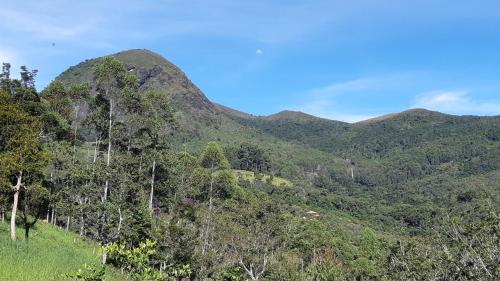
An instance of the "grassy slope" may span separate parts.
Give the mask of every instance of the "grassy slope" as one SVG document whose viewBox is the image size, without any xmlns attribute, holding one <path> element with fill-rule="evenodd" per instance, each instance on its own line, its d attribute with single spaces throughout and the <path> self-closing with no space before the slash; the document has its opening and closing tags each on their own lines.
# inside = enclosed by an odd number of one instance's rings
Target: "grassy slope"
<svg viewBox="0 0 500 281">
<path fill-rule="evenodd" d="M 236 176 L 239 178 L 250 182 L 253 183 L 256 179 L 255 173 L 251 171 L 239 170 L 234 170 Z M 272 180 L 271 184 L 274 186 L 279 187 L 289 187 L 293 186 L 292 182 L 289 180 L 284 178 L 278 177 L 274 177 Z M 259 179 L 263 182 L 267 182 L 271 175 L 263 174 L 261 179 Z"/>
<path fill-rule="evenodd" d="M 31 234 L 28 244 L 22 238 L 24 234 L 23 229 L 18 229 L 18 237 L 20 238 L 16 243 L 10 240 L 8 223 L 0 223 L 0 280 L 19 281 L 51 281 L 70 280 L 65 278 L 66 274 L 75 272 L 85 264 L 95 264 L 99 263 L 99 258 L 97 253 L 98 245 L 94 243 L 81 239 L 78 235 L 60 230 L 44 223 L 38 223 Z M 106 280 L 110 281 L 127 280 L 111 269 L 108 269 L 106 275 Z"/>
</svg>

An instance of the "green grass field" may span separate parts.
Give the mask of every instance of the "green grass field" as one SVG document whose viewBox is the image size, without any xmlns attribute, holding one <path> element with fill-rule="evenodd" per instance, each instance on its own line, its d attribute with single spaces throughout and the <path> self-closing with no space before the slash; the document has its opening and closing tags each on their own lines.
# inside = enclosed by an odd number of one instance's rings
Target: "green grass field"
<svg viewBox="0 0 500 281">
<path fill-rule="evenodd" d="M 72 280 L 66 276 L 66 274 L 75 272 L 85 264 L 99 264 L 98 245 L 92 242 L 83 239 L 73 233 L 69 233 L 47 224 L 41 222 L 36 224 L 35 228 L 30 233 L 30 237 L 29 242 L 24 241 L 24 229 L 18 229 L 18 241 L 14 242 L 10 240 L 9 224 L 0 222 L 0 281 L 55 281 Z M 105 280 L 109 281 L 128 280 L 109 267 L 107 268 L 106 276 Z"/>
<path fill-rule="evenodd" d="M 256 180 L 255 173 L 251 171 L 239 170 L 234 170 L 235 174 L 238 178 L 242 178 L 242 179 L 253 183 Z M 278 177 L 273 177 L 271 184 L 277 187 L 289 187 L 293 186 L 292 182 L 291 182 L 287 179 L 282 178 Z M 263 173 L 261 180 L 262 182 L 266 182 L 270 177 L 270 175 L 264 174 Z"/>
</svg>

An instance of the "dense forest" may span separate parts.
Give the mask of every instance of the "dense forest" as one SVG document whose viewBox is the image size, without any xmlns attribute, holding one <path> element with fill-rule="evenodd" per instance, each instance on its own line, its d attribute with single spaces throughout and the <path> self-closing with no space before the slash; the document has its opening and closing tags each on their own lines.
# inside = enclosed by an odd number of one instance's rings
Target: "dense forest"
<svg viewBox="0 0 500 281">
<path fill-rule="evenodd" d="M 60 280 L 106 280 L 107 274 L 103 266 L 111 266 L 123 274 L 126 280 L 499 280 L 500 273 L 500 117 L 454 116 L 421 109 L 415 109 L 353 124 L 323 119 L 298 112 L 286 111 L 270 116 L 253 116 L 213 103 L 174 65 L 155 53 L 145 50 L 130 50 L 109 56 L 85 61 L 68 69 L 39 93 L 35 86 L 37 71 L 22 67 L 18 79 L 13 79 L 10 65 L 4 62 L 0 79 L 0 224 L 10 223 L 9 232 L 0 232 L 18 243 L 29 243 L 32 230 L 50 225 L 98 243 L 101 264 L 82 265 L 80 270 L 66 273 Z"/>
</svg>

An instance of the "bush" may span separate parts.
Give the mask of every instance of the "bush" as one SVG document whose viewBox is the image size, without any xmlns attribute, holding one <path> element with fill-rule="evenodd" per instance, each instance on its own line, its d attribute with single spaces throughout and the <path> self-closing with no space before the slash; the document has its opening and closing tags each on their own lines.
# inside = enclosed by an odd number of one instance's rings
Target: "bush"
<svg viewBox="0 0 500 281">
<path fill-rule="evenodd" d="M 88 281 L 104 281 L 105 269 L 103 265 L 97 266 L 84 264 L 83 268 L 79 269 L 76 273 L 67 275 L 67 277 L 71 279 L 69 280 Z"/>
</svg>

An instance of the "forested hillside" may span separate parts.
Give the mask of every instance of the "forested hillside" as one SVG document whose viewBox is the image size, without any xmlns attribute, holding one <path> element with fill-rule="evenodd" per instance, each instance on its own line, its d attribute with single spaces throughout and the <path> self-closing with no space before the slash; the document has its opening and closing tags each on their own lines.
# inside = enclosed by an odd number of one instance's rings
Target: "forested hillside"
<svg viewBox="0 0 500 281">
<path fill-rule="evenodd" d="M 3 230 L 10 219 L 10 239 L 17 240 L 16 225 L 22 229 L 26 241 L 35 233 L 46 231 L 37 221 L 41 220 L 100 243 L 103 263 L 116 267 L 132 280 L 495 280 L 500 279 L 500 117 L 453 116 L 421 109 L 411 110 L 353 124 L 323 119 L 298 112 L 286 111 L 270 116 L 254 116 L 212 103 L 177 67 L 157 54 L 146 50 L 129 50 L 106 57 L 88 60 L 67 69 L 40 93 L 35 88 L 36 71 L 23 68 L 19 79 L 12 79 L 10 65 L 4 64 L 1 76 L 0 111 L 0 208 Z M 67 275 L 69 280 L 102 280 L 103 273 L 96 267 Z M 16 255 L 16 248 L 11 248 L 8 255 Z"/>
</svg>

